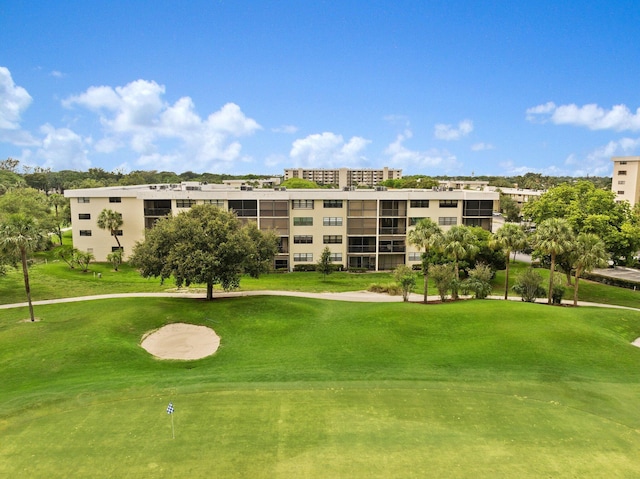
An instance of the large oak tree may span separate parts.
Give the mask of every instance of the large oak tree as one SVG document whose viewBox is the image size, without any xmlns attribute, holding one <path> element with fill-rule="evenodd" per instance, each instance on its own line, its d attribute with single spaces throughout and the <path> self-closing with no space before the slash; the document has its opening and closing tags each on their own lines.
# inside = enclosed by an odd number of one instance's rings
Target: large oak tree
<svg viewBox="0 0 640 479">
<path fill-rule="evenodd" d="M 225 291 L 237 288 L 242 274 L 249 274 L 255 277 L 268 269 L 278 248 L 278 238 L 273 232 L 261 232 L 254 223 L 243 224 L 233 212 L 229 212 L 212 205 L 197 205 L 186 211 L 175 216 L 162 219 L 151 229 L 147 231 L 145 240 L 135 246 L 130 262 L 138 268 L 144 277 L 159 277 L 163 280 L 173 276 L 178 286 L 200 283 L 206 284 L 208 300 L 213 299 L 213 285 L 220 284 Z"/>
</svg>

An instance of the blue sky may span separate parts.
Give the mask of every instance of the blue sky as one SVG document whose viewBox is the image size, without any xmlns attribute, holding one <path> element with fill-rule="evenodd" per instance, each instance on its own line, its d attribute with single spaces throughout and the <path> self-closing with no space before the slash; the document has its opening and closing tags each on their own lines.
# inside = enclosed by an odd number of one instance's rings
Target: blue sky
<svg viewBox="0 0 640 479">
<path fill-rule="evenodd" d="M 529 171 L 552 175 L 611 175 L 611 155 L 640 155 L 640 9 L 634 1 L 326 1 L 93 1 L 31 2 L 0 0 L 0 159 L 14 157 L 26 165 L 63 169 L 148 170 L 278 174 L 286 167 L 402 167 L 404 174 L 450 175 L 518 175 Z"/>
</svg>

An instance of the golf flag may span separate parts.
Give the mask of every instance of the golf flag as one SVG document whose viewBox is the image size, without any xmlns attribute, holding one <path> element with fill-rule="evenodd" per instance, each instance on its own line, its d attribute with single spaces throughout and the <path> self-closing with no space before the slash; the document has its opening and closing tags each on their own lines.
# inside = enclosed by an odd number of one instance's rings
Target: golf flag
<svg viewBox="0 0 640 479">
<path fill-rule="evenodd" d="M 172 414 L 174 412 L 174 408 L 172 402 L 170 402 L 167 408 L 167 414 Z"/>
</svg>

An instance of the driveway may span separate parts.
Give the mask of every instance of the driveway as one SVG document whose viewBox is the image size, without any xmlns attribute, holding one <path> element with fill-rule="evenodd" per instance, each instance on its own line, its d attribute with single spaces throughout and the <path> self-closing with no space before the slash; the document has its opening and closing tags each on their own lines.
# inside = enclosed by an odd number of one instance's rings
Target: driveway
<svg viewBox="0 0 640 479">
<path fill-rule="evenodd" d="M 634 269 L 632 268 L 616 266 L 617 267 L 611 268 L 594 269 L 592 273 L 607 277 L 627 280 L 640 283 L 640 270 Z"/>
</svg>

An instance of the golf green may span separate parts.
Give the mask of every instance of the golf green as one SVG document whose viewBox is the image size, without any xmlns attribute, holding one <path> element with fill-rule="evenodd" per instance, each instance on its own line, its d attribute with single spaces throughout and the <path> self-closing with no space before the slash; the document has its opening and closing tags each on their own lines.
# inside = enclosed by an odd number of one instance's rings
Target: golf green
<svg viewBox="0 0 640 479">
<path fill-rule="evenodd" d="M 0 476 L 13 477 L 621 477 L 633 477 L 640 468 L 640 412 L 635 408 L 640 392 L 640 350 L 629 343 L 640 335 L 640 314 L 632 311 L 592 308 L 563 308 L 499 301 L 468 301 L 439 305 L 405 304 L 364 304 L 277 297 L 255 297 L 208 302 L 176 299 L 122 299 L 37 307 L 38 324 L 20 322 L 26 310 L 4 310 L 0 319 Z M 174 321 L 208 325 L 222 338 L 215 355 L 196 361 L 161 361 L 152 357 L 139 346 L 143 333 Z M 170 401 L 175 408 L 171 416 L 166 410 Z"/>
</svg>

